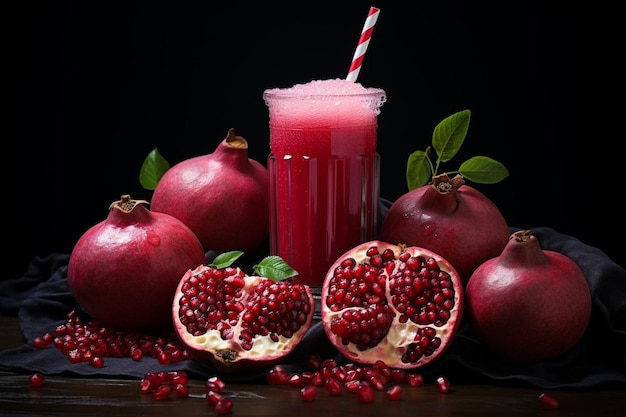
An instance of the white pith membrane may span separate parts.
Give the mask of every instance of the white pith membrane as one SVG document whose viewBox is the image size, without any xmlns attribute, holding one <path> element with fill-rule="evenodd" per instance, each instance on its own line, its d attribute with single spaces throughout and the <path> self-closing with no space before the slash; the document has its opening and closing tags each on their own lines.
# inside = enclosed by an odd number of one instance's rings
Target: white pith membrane
<svg viewBox="0 0 626 417">
<path fill-rule="evenodd" d="M 259 297 L 254 291 L 261 281 L 267 281 L 267 278 L 256 276 L 248 276 L 237 267 L 234 276 L 244 279 L 244 285 L 232 301 L 240 303 L 244 308 L 237 316 L 235 321 L 229 319 L 229 326 L 232 331 L 231 337 L 224 339 L 219 329 L 209 329 L 203 334 L 194 336 L 188 332 L 185 326 L 180 320 L 176 320 L 175 324 L 186 345 L 194 350 L 213 353 L 215 358 L 227 365 L 243 359 L 258 358 L 268 360 L 285 356 L 295 345 L 294 340 L 300 339 L 310 326 L 313 310 L 312 299 L 309 293 L 310 309 L 306 323 L 301 325 L 299 329 L 293 333 L 290 338 L 277 333 L 277 340 L 272 340 L 268 334 L 264 335 L 256 334 L 250 340 L 250 349 L 242 348 L 240 336 L 246 329 L 245 323 L 242 327 L 242 320 L 243 312 L 248 310 L 248 303 L 259 304 L 254 302 Z M 199 266 L 182 279 L 178 289 L 176 302 L 177 308 L 175 314 L 179 315 L 180 301 L 182 294 L 181 289 L 186 281 L 195 276 L 199 276 L 206 271 L 207 266 Z"/>
<path fill-rule="evenodd" d="M 388 301 L 388 306 L 395 314 L 386 336 L 375 346 L 361 351 L 352 341 L 339 350 L 350 360 L 361 363 L 372 364 L 381 359 L 390 367 L 411 369 L 418 367 L 430 362 L 441 354 L 453 335 L 461 318 L 457 313 L 462 303 L 462 292 L 454 287 L 454 305 L 450 312 L 450 319 L 442 326 L 417 324 L 409 319 L 404 323 L 400 322 L 401 313 L 396 309 L 391 301 L 391 290 L 389 284 L 389 277 L 399 270 L 399 265 L 404 264 L 397 259 L 402 251 L 400 246 L 378 242 L 379 254 L 386 249 L 393 249 L 395 256 L 395 266 L 392 273 L 386 276 L 385 294 Z M 434 329 L 436 333 L 434 337 L 441 339 L 440 347 L 430 356 L 422 355 L 417 362 L 407 363 L 401 361 L 401 357 L 411 344 L 416 343 L 416 336 L 420 330 L 427 327 Z M 363 306 L 347 307 L 337 311 L 332 311 L 325 302 L 329 289 L 325 286 L 322 295 L 322 321 L 329 323 L 341 316 L 346 310 L 358 311 L 368 308 Z M 349 254 L 358 263 L 369 263 L 368 249 L 373 245 L 364 244 Z M 437 262 L 441 270 L 456 274 L 450 265 L 442 261 L 440 256 L 419 247 L 419 254 L 426 258 L 433 257 Z M 331 332 L 325 327 L 330 338 L 335 340 L 335 346 L 342 346 L 341 337 Z M 341 257 L 329 270 L 329 274 L 336 268 L 345 257 Z M 418 253 L 412 253 L 413 257 Z"/>
</svg>

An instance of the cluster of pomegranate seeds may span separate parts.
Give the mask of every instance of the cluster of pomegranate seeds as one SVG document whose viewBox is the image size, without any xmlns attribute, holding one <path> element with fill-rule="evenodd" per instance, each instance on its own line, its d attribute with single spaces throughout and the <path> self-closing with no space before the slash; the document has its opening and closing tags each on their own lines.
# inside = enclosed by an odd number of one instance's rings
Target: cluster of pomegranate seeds
<svg viewBox="0 0 626 417">
<path fill-rule="evenodd" d="M 58 326 L 53 332 L 49 332 L 33 340 L 34 347 L 43 349 L 53 346 L 60 350 L 72 364 L 86 362 L 97 368 L 104 367 L 104 357 L 128 357 L 138 362 L 144 356 L 156 358 L 160 364 L 165 365 L 189 359 L 188 353 L 173 331 L 166 334 L 145 334 L 135 331 L 115 329 L 102 326 L 95 320 L 84 320 L 76 310 L 72 310 L 67 316 L 67 322 Z"/>
<path fill-rule="evenodd" d="M 140 383 L 140 390 L 142 394 L 152 393 L 155 400 L 165 400 L 169 398 L 173 395 L 180 398 L 187 398 L 189 395 L 188 382 L 188 378 L 185 371 L 160 371 L 158 372 L 154 372 L 146 373 Z"/>
<path fill-rule="evenodd" d="M 152 393 L 155 400 L 160 401 L 169 399 L 175 396 L 179 398 L 189 398 L 188 376 L 185 371 L 161 371 L 146 373 L 140 383 L 140 390 L 142 394 Z M 232 412 L 233 404 L 232 399 L 224 395 L 223 391 L 226 385 L 218 376 L 212 376 L 207 379 L 206 384 L 206 399 L 207 403 L 215 408 L 216 414 L 221 415 Z"/>
<path fill-rule="evenodd" d="M 280 337 L 290 338 L 306 324 L 312 308 L 311 301 L 303 285 L 287 282 L 275 282 L 270 279 L 260 279 L 248 297 L 244 297 L 249 282 L 244 271 L 234 267 L 219 268 L 211 266 L 187 279 L 181 287 L 182 296 L 180 297 L 178 314 L 180 322 L 184 325 L 188 333 L 194 336 L 201 336 L 211 330 L 219 330 L 222 340 L 230 340 L 236 332 L 235 328 L 240 325 L 239 344 L 245 350 L 251 350 L 256 336 L 268 336 L 273 342 L 278 342 Z"/>
<path fill-rule="evenodd" d="M 374 401 L 376 391 L 384 391 L 387 399 L 392 400 L 399 400 L 402 396 L 402 385 L 407 385 L 413 387 L 418 387 L 424 385 L 424 378 L 420 373 L 399 369 L 391 369 L 381 360 L 372 365 L 359 365 L 352 363 L 340 365 L 333 359 L 322 360 L 319 356 L 311 356 L 307 362 L 312 371 L 306 371 L 299 373 L 290 373 L 279 365 L 274 366 L 268 373 L 266 377 L 267 382 L 272 385 L 284 385 L 298 388 L 300 397 L 305 402 L 313 401 L 317 396 L 319 389 L 325 389 L 330 396 L 338 396 L 344 393 L 355 394 L 359 401 L 365 403 Z M 446 378 L 448 390 L 449 382 Z"/>
<path fill-rule="evenodd" d="M 45 381 L 45 377 L 40 373 L 35 373 L 31 375 L 30 375 L 28 379 L 28 382 L 29 386 L 34 387 L 40 387 L 44 385 Z"/>
</svg>

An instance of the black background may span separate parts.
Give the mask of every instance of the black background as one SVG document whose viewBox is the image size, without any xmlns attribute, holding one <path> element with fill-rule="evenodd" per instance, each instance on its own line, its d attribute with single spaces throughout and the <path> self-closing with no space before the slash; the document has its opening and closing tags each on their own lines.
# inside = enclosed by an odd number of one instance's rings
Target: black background
<svg viewBox="0 0 626 417">
<path fill-rule="evenodd" d="M 511 227 L 548 226 L 603 250 L 620 265 L 626 265 L 621 238 L 626 230 L 623 212 L 620 149 L 623 132 L 615 65 L 623 52 L 617 33 L 618 12 L 596 3 L 580 5 L 552 2 L 423 2 L 341 1 L 327 2 L 198 2 L 44 2 L 22 1 L 3 12 L 4 28 L 3 69 L 9 107 L 9 153 L 2 162 L 8 184 L 4 191 L 4 239 L 10 248 L 6 277 L 21 277 L 32 257 L 70 252 L 77 239 L 90 227 L 106 217 L 109 204 L 124 194 L 149 200 L 152 194 L 141 187 L 138 176 L 143 160 L 154 147 L 172 164 L 193 156 L 210 153 L 232 127 L 250 142 L 250 156 L 264 163 L 269 152 L 267 109 L 261 97 L 264 89 L 327 78 L 344 78 L 370 4 L 382 9 L 358 80 L 365 85 L 385 89 L 389 98 L 379 117 L 379 152 L 382 158 L 381 196 L 394 200 L 406 191 L 405 171 L 408 154 L 429 145 L 433 128 L 443 118 L 464 108 L 473 111 L 468 136 L 458 156 L 444 169 L 453 170 L 468 156 L 487 155 L 507 165 L 511 175 L 498 185 L 473 185 L 497 203 Z"/>
</svg>

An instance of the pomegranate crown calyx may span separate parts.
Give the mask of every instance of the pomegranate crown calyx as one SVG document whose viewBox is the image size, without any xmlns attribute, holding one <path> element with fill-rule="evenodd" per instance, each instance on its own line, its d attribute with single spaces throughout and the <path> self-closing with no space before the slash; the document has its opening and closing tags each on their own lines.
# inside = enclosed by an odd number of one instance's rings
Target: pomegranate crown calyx
<svg viewBox="0 0 626 417">
<path fill-rule="evenodd" d="M 431 145 L 424 150 L 418 150 L 410 154 L 407 163 L 406 177 L 409 190 L 413 190 L 426 184 L 437 176 L 441 163 L 450 161 L 459 151 L 467 135 L 471 114 L 470 110 L 464 110 L 453 114 L 440 122 L 435 128 L 433 132 Z M 493 184 L 501 181 L 509 175 L 507 168 L 501 163 L 489 157 L 483 156 L 474 156 L 461 164 L 458 170 L 447 172 L 453 174 L 459 174 L 471 181 L 484 184 Z M 430 158 L 433 149 L 437 157 L 434 163 Z"/>
<path fill-rule="evenodd" d="M 248 143 L 244 137 L 235 135 L 234 128 L 230 128 L 227 133 L 227 135 L 224 141 L 229 147 L 241 149 L 248 149 Z"/>
<path fill-rule="evenodd" d="M 129 213 L 137 206 L 143 204 L 149 204 L 149 202 L 145 200 L 135 200 L 131 199 L 130 195 L 126 194 L 122 195 L 120 200 L 114 202 L 109 206 L 109 210 L 117 209 L 125 213 Z"/>
<path fill-rule="evenodd" d="M 453 178 L 450 178 L 447 173 L 437 175 L 432 178 L 432 185 L 435 190 L 443 194 L 447 194 L 461 187 L 465 182 L 464 177 L 460 174 L 455 175 Z"/>
</svg>

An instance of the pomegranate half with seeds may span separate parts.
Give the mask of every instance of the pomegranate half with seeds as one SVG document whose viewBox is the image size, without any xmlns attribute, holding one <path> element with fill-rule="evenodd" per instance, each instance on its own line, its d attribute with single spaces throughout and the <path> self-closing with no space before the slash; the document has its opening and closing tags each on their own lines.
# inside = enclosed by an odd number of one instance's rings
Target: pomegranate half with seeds
<svg viewBox="0 0 626 417">
<path fill-rule="evenodd" d="M 264 276 L 248 275 L 238 266 L 199 265 L 183 275 L 175 293 L 172 314 L 175 328 L 179 338 L 186 346 L 191 357 L 200 362 L 213 365 L 217 370 L 226 373 L 233 373 L 240 370 L 249 371 L 268 369 L 289 354 L 298 344 L 311 326 L 314 310 L 314 300 L 309 286 L 287 280 L 274 280 Z"/>
<path fill-rule="evenodd" d="M 460 325 L 463 311 L 463 284 L 455 268 L 443 257 L 425 248 L 396 245 L 380 241 L 370 241 L 357 246 L 340 257 L 329 269 L 322 288 L 322 320 L 324 329 L 333 345 L 349 360 L 364 364 L 373 364 L 380 360 L 384 361 L 390 368 L 409 369 L 421 367 L 440 357 L 452 340 Z"/>
</svg>

